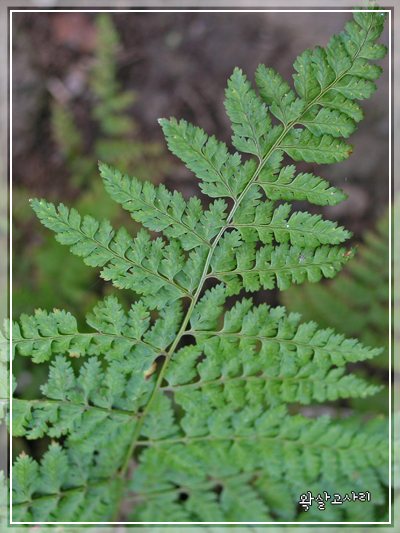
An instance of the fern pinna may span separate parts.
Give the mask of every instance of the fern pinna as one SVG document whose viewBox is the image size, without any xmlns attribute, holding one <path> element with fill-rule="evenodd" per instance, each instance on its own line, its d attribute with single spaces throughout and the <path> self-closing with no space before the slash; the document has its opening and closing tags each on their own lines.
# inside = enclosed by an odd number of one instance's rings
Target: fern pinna
<svg viewBox="0 0 400 533">
<path fill-rule="evenodd" d="M 308 49 L 295 61 L 294 92 L 275 70 L 260 65 L 256 73 L 259 97 L 238 67 L 227 84 L 225 107 L 232 122 L 234 154 L 222 143 L 186 121 L 159 119 L 170 150 L 197 176 L 202 192 L 213 199 L 207 211 L 196 197 L 186 202 L 180 194 L 130 177 L 102 162 L 98 163 L 107 193 L 145 227 L 133 239 L 125 228 L 115 231 L 107 220 L 97 221 L 61 204 L 58 208 L 42 199 L 30 202 L 42 223 L 57 233 L 55 238 L 90 265 L 103 268 L 101 276 L 117 287 L 134 291 L 140 297 L 126 313 L 113 294 L 98 304 L 87 318 L 88 332 L 79 332 L 74 317 L 69 312 L 37 310 L 34 316 L 23 315 L 12 331 L 12 343 L 19 354 L 39 363 L 51 360 L 48 381 L 41 388 L 44 397 L 34 400 L 13 399 L 12 434 L 36 440 L 48 435 L 53 441 L 39 463 L 23 452 L 14 463 L 12 485 L 13 522 L 224 522 L 381 522 L 386 520 L 388 457 L 387 420 L 376 418 L 364 423 L 356 416 L 341 420 L 303 417 L 292 405 L 371 395 L 380 389 L 345 371 L 345 364 L 371 358 L 381 352 L 311 323 L 300 323 L 300 316 L 263 304 L 255 308 L 250 297 L 241 298 L 226 311 L 224 307 L 229 296 L 277 287 L 282 291 L 294 283 L 334 277 L 356 252 L 341 246 L 351 233 L 332 222 L 306 212 L 290 212 L 290 201 L 303 199 L 318 205 L 334 205 L 346 199 L 346 194 L 310 173 L 297 173 L 294 165 L 282 164 L 286 155 L 298 162 L 338 163 L 350 156 L 353 147 L 344 142 L 364 115 L 356 101 L 371 97 L 382 69 L 369 61 L 385 57 L 386 47 L 375 42 L 383 30 L 385 12 L 359 10 L 325 48 Z M 70 358 L 85 358 L 77 371 Z M 345 499 L 340 505 L 331 505 L 339 496 Z M 247 154 L 244 163 L 239 152 Z"/>
</svg>

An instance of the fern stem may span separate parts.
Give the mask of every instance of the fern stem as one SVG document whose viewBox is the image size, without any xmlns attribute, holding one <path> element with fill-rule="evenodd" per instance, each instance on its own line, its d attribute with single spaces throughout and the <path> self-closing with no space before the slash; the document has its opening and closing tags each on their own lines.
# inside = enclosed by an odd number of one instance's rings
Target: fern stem
<svg viewBox="0 0 400 533">
<path fill-rule="evenodd" d="M 130 459 L 135 449 L 136 443 L 140 433 L 141 428 L 147 415 L 150 410 L 161 384 L 170 361 L 175 350 L 182 337 L 186 332 L 186 328 L 194 308 L 200 296 L 213 253 L 220 239 L 228 226 L 227 223 L 220 231 L 214 240 L 211 248 L 208 254 L 201 278 L 197 289 L 192 299 L 185 317 L 182 323 L 179 331 L 165 358 L 164 362 L 159 374 L 153 391 L 149 401 L 136 427 L 132 438 L 132 442 L 129 448 L 123 465 L 120 474 L 121 477 L 125 477 L 129 464 Z"/>
<path fill-rule="evenodd" d="M 150 410 L 163 379 L 167 368 L 176 347 L 184 333 L 194 307 L 196 303 L 196 299 L 194 297 L 179 331 L 170 349 L 166 355 L 164 362 L 159 374 L 149 401 L 141 415 L 140 419 L 136 427 L 132 438 L 132 442 L 130 446 L 124 463 L 120 472 L 121 477 L 125 476 L 129 463 L 129 461 L 134 451 L 136 442 L 139 436 L 141 428 L 147 415 Z"/>
<path fill-rule="evenodd" d="M 188 389 L 193 388 L 200 388 L 205 387 L 210 385 L 219 384 L 229 383 L 239 381 L 251 381 L 255 380 L 270 381 L 294 381 L 303 382 L 301 381 L 310 382 L 317 382 L 321 380 L 310 377 L 296 377 L 296 375 L 291 377 L 284 376 L 280 377 L 279 376 L 275 377 L 267 376 L 264 374 L 253 376 L 244 376 L 244 375 L 232 377 L 223 377 L 216 379 L 208 381 L 199 381 L 192 383 L 182 385 L 161 387 L 160 390 L 165 391 L 179 391 Z"/>
<path fill-rule="evenodd" d="M 147 415 L 151 408 L 161 384 L 168 366 L 176 347 L 182 336 L 189 321 L 192 312 L 198 298 L 194 297 L 191 302 L 190 306 L 179 331 L 170 349 L 166 355 L 164 362 L 159 374 L 150 398 L 138 422 L 135 427 L 131 442 L 126 455 L 125 460 L 120 471 L 119 476 L 121 480 L 126 477 L 130 460 L 139 441 L 138 440 L 142 426 L 145 420 Z M 120 484 L 118 500 L 122 498 L 122 484 Z M 117 506 L 115 512 L 113 519 L 117 516 L 119 509 Z"/>
<path fill-rule="evenodd" d="M 226 440 L 233 441 L 252 441 L 256 440 L 269 441 L 278 441 L 283 443 L 312 447 L 319 449 L 327 449 L 332 450 L 349 449 L 346 447 L 341 448 L 336 446 L 329 446 L 317 443 L 305 442 L 283 438 L 278 435 L 273 437 L 269 436 L 257 435 L 245 436 L 247 435 L 221 436 L 208 435 L 204 436 L 180 437 L 165 439 L 159 441 L 147 440 L 138 441 L 136 445 L 159 447 L 165 444 L 185 443 L 186 444 L 193 442 L 204 441 L 222 441 Z"/>
<path fill-rule="evenodd" d="M 109 415 L 117 414 L 124 415 L 136 419 L 140 419 L 140 414 L 136 413 L 136 412 L 113 408 L 105 408 L 92 405 L 84 405 L 74 402 L 59 400 L 53 400 L 49 399 L 43 400 L 29 400 L 14 398 L 13 401 L 14 403 L 33 404 L 41 404 L 46 405 L 52 404 L 77 406 L 75 407 L 83 408 L 83 410 L 90 410 L 104 412 L 111 414 Z"/>
<path fill-rule="evenodd" d="M 125 477 L 129 466 L 129 462 L 134 452 L 135 448 L 138 443 L 138 439 L 142 426 L 159 390 L 170 361 L 175 350 L 183 335 L 185 334 L 187 325 L 189 321 L 194 308 L 200 296 L 213 253 L 221 237 L 228 226 L 226 224 L 220 231 L 214 240 L 211 248 L 208 254 L 201 278 L 197 289 L 192 299 L 188 310 L 177 335 L 166 356 L 162 367 L 159 374 L 153 391 L 149 401 L 140 419 L 135 428 L 132 438 L 131 444 L 127 452 L 126 457 L 120 472 L 121 479 Z M 116 513 L 118 513 L 118 509 L 116 509 Z"/>
<path fill-rule="evenodd" d="M 120 339 L 128 341 L 134 344 L 139 344 L 149 348 L 158 352 L 158 348 L 147 342 L 122 335 L 114 335 L 106 333 L 97 332 L 89 333 L 82 333 L 78 332 L 71 334 L 62 334 L 62 339 L 68 339 L 68 338 L 72 340 L 78 337 L 87 338 L 92 338 L 96 337 L 101 336 L 102 339 L 107 338 L 116 339 Z M 49 341 L 58 341 L 61 335 L 55 336 L 46 336 L 42 336 L 34 337 L 12 340 L 12 345 L 15 346 L 26 343 L 30 343 L 43 340 Z M 0 345 L 8 345 L 8 343 L 0 343 Z"/>
<path fill-rule="evenodd" d="M 54 499 L 54 497 L 62 498 L 74 493 L 77 492 L 87 491 L 88 489 L 110 483 L 112 480 L 118 477 L 115 473 L 102 480 L 72 488 L 63 490 L 56 493 L 51 494 L 47 494 L 39 497 L 30 499 L 23 502 L 12 504 L 13 509 L 17 509 L 26 506 L 28 507 L 32 505 L 32 503 Z"/>
<path fill-rule="evenodd" d="M 285 271 L 290 268 L 291 270 L 298 269 L 303 270 L 309 266 L 324 266 L 327 261 L 318 263 L 316 262 L 308 262 L 300 263 L 297 265 L 285 265 L 281 267 L 276 266 L 264 268 L 257 268 L 257 272 L 261 273 L 270 271 L 273 272 Z M 219 279 L 218 276 L 239 274 L 253 273 L 255 269 L 234 269 L 236 270 L 224 271 L 219 271 L 216 273 L 211 273 L 206 276 L 208 278 L 214 278 Z M 331 269 L 335 269 L 332 266 Z M 346 250 L 343 248 L 344 252 Z M 343 262 L 346 260 L 344 258 Z"/>
</svg>

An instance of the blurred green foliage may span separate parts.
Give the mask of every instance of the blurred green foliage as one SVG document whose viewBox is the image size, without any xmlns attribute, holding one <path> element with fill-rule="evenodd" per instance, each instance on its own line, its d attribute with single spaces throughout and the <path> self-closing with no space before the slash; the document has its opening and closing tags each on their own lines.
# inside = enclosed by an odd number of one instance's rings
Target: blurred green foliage
<svg viewBox="0 0 400 533">
<path fill-rule="evenodd" d="M 72 112 L 67 106 L 56 101 L 52 103 L 52 131 L 68 170 L 70 187 L 81 192 L 73 202 L 67 202 L 84 215 L 89 214 L 97 218 L 107 218 L 117 226 L 124 224 L 131 228 L 135 225 L 129 215 L 121 214 L 117 204 L 110 199 L 99 176 L 97 163 L 98 159 L 109 162 L 140 179 L 152 178 L 154 182 L 159 182 L 169 165 L 165 148 L 161 143 L 144 143 L 138 140 L 136 123 L 126 112 L 137 98 L 132 91 L 123 91 L 117 80 L 117 56 L 119 48 L 119 39 L 109 14 L 103 13 L 96 17 L 97 43 L 88 79 L 88 92 L 92 102 L 91 117 L 96 124 L 96 137 L 88 152 Z M 97 274 L 55 241 L 53 237 L 42 231 L 27 200 L 36 192 L 19 187 L 13 191 L 13 237 L 14 241 L 13 304 L 13 314 L 16 318 L 23 312 L 31 313 L 37 307 L 53 309 L 56 293 L 58 305 L 64 306 L 79 317 L 97 301 L 103 289 L 90 287 L 98 278 Z"/>
<path fill-rule="evenodd" d="M 138 128 L 136 122 L 125 112 L 137 101 L 134 91 L 122 91 L 117 79 L 117 57 L 120 45 L 118 35 L 115 30 L 110 15 L 106 13 L 98 14 L 96 21 L 97 35 L 97 44 L 94 58 L 88 78 L 88 88 L 92 102 L 91 117 L 96 124 L 97 135 L 90 153 L 84 153 L 84 143 L 81 132 L 77 127 L 70 110 L 58 102 L 53 102 L 52 117 L 53 135 L 59 146 L 70 172 L 72 185 L 86 191 L 88 187 L 94 195 L 102 195 L 101 201 L 107 202 L 106 209 L 114 215 L 119 210 L 103 191 L 103 186 L 98 174 L 98 159 L 112 163 L 117 168 L 122 168 L 127 172 L 131 171 L 140 180 L 158 181 L 166 171 L 166 150 L 163 144 L 156 142 L 143 143 L 138 138 Z M 93 209 L 93 196 L 79 202 Z"/>
<path fill-rule="evenodd" d="M 75 208 L 83 215 L 90 214 L 98 219 L 108 218 L 116 228 L 124 225 L 136 234 L 136 225 L 128 213 L 124 213 L 105 191 L 98 170 L 97 160 L 108 162 L 139 179 L 159 182 L 170 167 L 167 151 L 163 144 L 158 142 L 144 143 L 139 138 L 137 124 L 127 112 L 138 97 L 131 91 L 123 91 L 117 79 L 118 71 L 117 59 L 120 48 L 120 41 L 109 13 L 101 13 L 96 16 L 97 41 L 91 66 L 89 70 L 85 97 L 91 104 L 90 115 L 94 125 L 94 138 L 89 144 L 84 139 L 69 104 L 53 101 L 51 108 L 51 120 L 52 134 L 69 175 L 68 184 L 72 198 L 78 189 L 80 195 L 67 201 L 68 205 Z M 85 265 L 80 258 L 73 255 L 40 225 L 29 204 L 29 198 L 37 196 L 36 191 L 17 186 L 13 191 L 13 318 L 17 318 L 23 313 L 32 314 L 36 308 L 52 310 L 56 301 L 58 307 L 72 312 L 81 325 L 85 324 L 84 317 L 97 301 L 113 291 L 112 287 L 99 280 L 98 271 Z M 24 359 L 24 368 L 14 365 L 14 372 L 20 379 L 19 395 L 23 397 L 35 397 L 38 388 L 48 372 L 44 365 L 35 366 L 34 377 L 28 361 Z M 132 303 L 132 296 L 125 293 L 126 304 Z M 53 196 L 51 200 L 58 204 L 60 199 Z M 20 377 L 23 371 L 26 379 Z M 124 291 L 120 291 L 122 301 Z"/>
</svg>

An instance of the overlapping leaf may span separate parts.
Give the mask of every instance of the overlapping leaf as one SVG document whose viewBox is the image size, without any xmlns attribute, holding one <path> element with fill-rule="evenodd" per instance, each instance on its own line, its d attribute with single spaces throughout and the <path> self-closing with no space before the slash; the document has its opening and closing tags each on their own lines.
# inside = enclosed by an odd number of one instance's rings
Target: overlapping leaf
<svg viewBox="0 0 400 533">
<path fill-rule="evenodd" d="M 300 173 L 295 177 L 295 166 L 292 165 L 281 168 L 278 173 L 279 167 L 269 165 L 265 165 L 261 171 L 257 179 L 256 183 L 260 185 L 265 192 L 268 199 L 273 200 L 306 200 L 311 203 L 319 205 L 335 205 L 345 200 L 347 196 L 343 191 L 334 187 L 330 187 L 329 183 L 321 178 L 309 173 Z"/>
<path fill-rule="evenodd" d="M 49 381 L 40 388 L 46 397 L 40 400 L 14 400 L 12 427 L 14 436 L 25 436 L 29 439 L 37 439 L 45 434 L 57 439 L 63 435 L 68 435 L 68 441 L 85 441 L 86 446 L 91 443 L 104 445 L 115 439 L 119 431 L 128 425 L 133 429 L 137 421 L 136 411 L 147 399 L 152 388 L 152 380 L 146 380 L 143 374 L 127 374 L 122 365 L 114 360 L 103 373 L 99 360 L 93 356 L 82 366 L 78 377 L 76 378 L 70 362 L 62 355 L 56 357 L 50 368 Z"/>
<path fill-rule="evenodd" d="M 287 129 L 282 131 L 283 141 L 277 145 L 296 161 L 303 160 L 308 162 L 331 163 L 344 160 L 352 151 L 353 147 L 335 139 L 348 136 L 355 130 L 356 124 L 362 117 L 362 111 L 352 100 L 369 98 L 376 88 L 373 83 L 380 75 L 383 69 L 366 61 L 383 57 L 386 52 L 385 46 L 373 43 L 382 31 L 385 18 L 382 13 L 365 14 L 357 13 L 358 21 L 363 30 L 354 22 L 349 22 L 346 26 L 346 31 L 337 36 L 333 36 L 325 51 L 322 47 L 318 46 L 312 52 L 308 49 L 298 58 L 294 65 L 298 73 L 294 75 L 295 87 L 301 98 L 297 98 L 289 86 L 273 69 L 260 65 L 256 74 L 256 80 L 262 100 L 269 105 L 269 109 Z M 306 130 L 291 128 L 295 123 L 305 126 Z"/>
<path fill-rule="evenodd" d="M 331 135 L 325 134 L 321 136 L 313 134 L 309 129 L 304 130 L 299 128 L 292 128 L 285 137 L 279 147 L 286 152 L 293 160 L 298 161 L 315 162 L 319 164 L 329 164 L 343 161 L 350 156 L 353 150 L 353 146 L 335 138 Z"/>
<path fill-rule="evenodd" d="M 306 212 L 295 212 L 289 217 L 291 207 L 289 203 L 282 204 L 273 211 L 273 202 L 265 202 L 257 205 L 253 209 L 247 208 L 238 210 L 234 215 L 231 226 L 235 228 L 241 233 L 242 239 L 246 242 L 249 233 L 257 232 L 259 240 L 264 243 L 271 243 L 274 237 L 277 243 L 289 242 L 303 248 L 315 249 L 319 244 L 337 244 L 343 242 L 352 235 L 342 227 L 337 227 L 337 223 L 322 219 L 322 215 L 311 215 Z"/>
<path fill-rule="evenodd" d="M 281 299 L 288 308 L 302 313 L 304 320 L 316 320 L 323 327 L 331 326 L 348 336 L 354 335 L 367 344 L 377 346 L 388 344 L 387 335 L 389 325 L 388 304 L 389 293 L 388 289 L 390 272 L 388 271 L 389 249 L 390 245 L 389 236 L 389 222 L 386 214 L 378 221 L 376 232 L 366 231 L 362 236 L 363 244 L 359 246 L 355 258 L 348 263 L 345 274 L 336 278 L 333 282 L 318 288 L 314 285 L 306 284 L 301 287 L 295 287 L 281 295 Z M 387 352 L 379 357 L 379 361 L 375 360 L 374 364 L 389 366 L 389 358 Z"/>
<path fill-rule="evenodd" d="M 283 81 L 281 76 L 271 68 L 267 68 L 263 65 L 259 65 L 256 74 L 256 82 L 260 90 L 260 97 L 270 106 L 269 109 L 273 115 L 286 126 L 295 121 L 301 116 L 305 108 L 305 103 L 302 99 L 296 98 L 295 93 L 289 88 L 289 84 Z"/>
<path fill-rule="evenodd" d="M 301 363 L 294 350 L 288 350 L 283 343 L 273 354 L 266 349 L 259 353 L 254 346 L 236 349 L 231 345 L 227 346 L 215 341 L 205 344 L 205 358 L 200 347 L 195 345 L 183 349 L 177 353 L 165 376 L 169 384 L 163 390 L 174 390 L 176 400 L 184 407 L 186 412 L 194 413 L 198 405 L 203 417 L 210 416 L 216 410 L 225 409 L 231 405 L 232 411 L 245 410 L 250 406 L 262 405 L 264 409 L 286 402 L 308 404 L 314 401 L 322 402 L 335 400 L 339 398 L 364 397 L 374 394 L 381 389 L 351 374 L 344 376 L 344 367 L 329 369 L 328 365 L 322 367 L 313 360 L 305 364 Z"/>
<path fill-rule="evenodd" d="M 226 89 L 226 99 L 224 103 L 229 117 L 232 122 L 232 128 L 234 132 L 232 142 L 235 147 L 239 151 L 256 155 L 261 160 L 265 154 L 267 145 L 265 136 L 271 128 L 271 120 L 265 105 L 259 99 L 240 69 L 236 68 L 233 73 L 231 78 L 228 82 L 228 89 Z"/>
</svg>

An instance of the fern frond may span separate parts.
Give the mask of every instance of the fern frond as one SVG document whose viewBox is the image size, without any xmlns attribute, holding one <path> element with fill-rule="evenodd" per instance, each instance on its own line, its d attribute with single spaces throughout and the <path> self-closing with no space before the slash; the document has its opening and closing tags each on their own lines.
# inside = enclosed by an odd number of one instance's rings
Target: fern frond
<svg viewBox="0 0 400 533">
<path fill-rule="evenodd" d="M 319 247 L 314 250 L 309 248 L 302 248 L 285 243 L 278 246 L 266 245 L 255 251 L 254 246 L 248 245 L 237 250 L 226 245 L 226 241 L 221 241 L 218 249 L 225 258 L 224 262 L 219 262 L 217 253 L 211 264 L 213 271 L 207 276 L 216 278 L 226 284 L 229 294 L 237 294 L 242 287 L 251 292 L 258 290 L 262 287 L 266 289 L 272 289 L 276 286 L 281 290 L 286 290 L 294 283 L 303 283 L 306 279 L 313 283 L 320 281 L 323 277 L 332 278 L 342 269 L 342 265 L 354 256 L 355 250 L 348 252 L 343 248 L 324 246 Z M 228 256 L 223 255 L 230 249 L 235 252 Z"/>
<path fill-rule="evenodd" d="M 318 164 L 330 164 L 343 161 L 350 156 L 353 150 L 353 145 L 348 145 L 342 141 L 335 139 L 333 136 L 325 134 L 321 136 L 313 134 L 308 130 L 303 130 L 299 128 L 293 128 L 287 134 L 280 146 L 294 161 L 299 161 L 314 162 Z"/>
<path fill-rule="evenodd" d="M 40 388 L 47 399 L 39 400 L 15 400 L 13 406 L 13 433 L 18 436 L 25 436 L 29 439 L 37 439 L 46 434 L 55 439 L 67 434 L 69 441 L 85 441 L 86 445 L 93 441 L 98 444 L 101 439 L 102 444 L 112 441 L 120 428 L 127 425 L 134 429 L 138 417 L 136 413 L 143 395 L 151 391 L 153 380 L 147 382 L 143 375 L 131 378 L 130 384 L 123 366 L 115 362 L 109 365 L 105 374 L 101 372 L 100 363 L 96 357 L 91 357 L 81 368 L 78 378 L 76 378 L 70 364 L 64 356 L 58 355 L 50 368 L 49 381 Z M 125 390 L 131 392 L 133 383 L 138 389 L 129 397 L 124 394 Z"/>
<path fill-rule="evenodd" d="M 235 68 L 231 78 L 228 82 L 228 89 L 226 89 L 226 99 L 224 103 L 229 117 L 232 122 L 232 128 L 235 134 L 232 139 L 232 144 L 239 151 L 256 155 L 261 160 L 265 153 L 266 149 L 266 140 L 265 136 L 271 127 L 271 120 L 268 114 L 265 104 L 260 102 L 250 84 L 240 69 Z"/>
<path fill-rule="evenodd" d="M 289 416 L 282 405 L 260 416 L 255 408 L 237 416 L 225 417 L 225 423 L 214 424 L 211 416 L 208 421 L 207 434 L 200 436 L 191 436 L 190 432 L 183 437 L 161 441 L 141 441 L 150 447 L 142 453 L 142 462 L 130 488 L 137 493 L 136 499 L 143 502 L 134 518 L 142 520 L 148 501 L 154 510 L 158 477 L 161 471 L 162 478 L 170 485 L 169 496 L 174 495 L 175 502 L 181 493 L 188 495 L 185 504 L 191 499 L 192 490 L 201 491 L 206 499 L 206 493 L 212 488 L 219 493 L 219 508 L 227 522 L 235 513 L 233 508 L 223 502 L 229 499 L 225 493 L 236 486 L 240 494 L 251 493 L 253 504 L 247 511 L 241 507 L 241 521 L 252 522 L 267 520 L 268 504 L 276 508 L 277 495 L 272 496 L 261 489 L 262 483 L 274 485 L 280 483 L 289 489 L 285 496 L 290 495 L 293 503 L 286 506 L 285 513 L 294 516 L 301 487 L 310 486 L 316 494 L 337 486 L 345 493 L 351 490 L 362 491 L 363 483 L 370 482 L 378 503 L 384 501 L 384 496 L 379 486 L 379 469 L 387 459 L 386 433 L 380 434 L 378 427 L 384 431 L 385 424 L 379 426 L 375 421 L 361 430 L 353 420 L 342 424 L 332 424 L 326 416 L 313 421 L 300 416 Z M 190 505 L 192 521 L 200 520 L 194 507 Z M 339 519 L 343 511 L 334 511 L 334 521 Z M 360 469 L 364 472 L 360 479 L 353 474 Z M 359 445 L 363 446 L 364 454 L 359 454 Z M 178 485 L 179 491 L 172 489 Z"/>
<path fill-rule="evenodd" d="M 256 345 L 261 343 L 259 354 L 264 360 L 264 368 L 275 364 L 276 357 L 283 356 L 283 364 L 293 369 L 313 361 L 323 369 L 332 364 L 341 366 L 348 362 L 353 362 L 374 357 L 383 350 L 365 347 L 355 339 L 346 339 L 344 335 L 336 334 L 332 329 L 318 330 L 316 323 L 300 324 L 300 315 L 292 313 L 287 317 L 283 307 L 271 308 L 265 304 L 252 308 L 252 299 L 244 299 L 224 314 L 222 328 L 216 332 L 215 328 L 219 313 L 215 307 L 213 322 L 202 318 L 203 310 L 214 300 L 212 291 L 207 291 L 192 315 L 196 317 L 187 333 L 195 337 L 199 346 L 204 350 L 212 349 L 231 350 L 248 350 L 252 353 Z"/>
<path fill-rule="evenodd" d="M 337 244 L 343 242 L 352 235 L 342 227 L 337 227 L 337 223 L 322 219 L 322 215 L 311 215 L 306 212 L 295 212 L 288 218 L 291 208 L 290 204 L 282 204 L 274 211 L 272 202 L 259 203 L 252 212 L 247 207 L 247 200 L 241 205 L 241 209 L 237 210 L 230 226 L 239 230 L 244 242 L 252 229 L 257 231 L 259 239 L 264 243 L 271 243 L 273 236 L 277 243 L 290 242 L 294 245 L 313 248 L 321 244 Z"/>
<path fill-rule="evenodd" d="M 329 134 L 333 137 L 342 137 L 347 138 L 355 131 L 356 125 L 352 119 L 345 114 L 338 111 L 331 111 L 327 108 L 323 108 L 319 110 L 317 106 L 311 107 L 302 119 L 302 124 L 312 133 L 318 136 L 325 134 Z"/>
<path fill-rule="evenodd" d="M 18 457 L 13 470 L 13 520 L 18 522 L 85 521 L 111 520 L 118 492 L 119 480 L 110 475 L 101 477 L 96 474 L 96 468 L 93 464 L 96 460 L 93 452 L 89 454 L 84 454 L 62 449 L 58 443 L 53 443 L 44 455 L 40 465 L 33 459 L 24 453 Z"/>
<path fill-rule="evenodd" d="M 259 94 L 264 102 L 268 103 L 270 112 L 281 122 L 286 125 L 293 121 L 301 115 L 305 107 L 305 102 L 300 99 L 296 99 L 295 93 L 289 88 L 289 84 L 283 81 L 282 77 L 271 68 L 267 68 L 263 65 L 259 65 L 256 74 L 256 83 L 260 90 Z"/>
<path fill-rule="evenodd" d="M 166 237 L 179 239 L 184 250 L 189 250 L 203 244 L 210 246 L 210 240 L 217 235 L 222 226 L 227 215 L 225 211 L 227 204 L 222 200 L 216 200 L 210 207 L 209 211 L 203 212 L 200 200 L 193 196 L 187 204 L 183 199 L 181 194 L 176 192 L 172 194 L 162 184 L 155 188 L 149 181 L 143 184 L 135 178 L 130 178 L 126 175 L 123 175 L 118 171 L 102 163 L 98 166 L 107 191 L 114 200 L 122 204 L 125 209 L 131 212 L 133 219 L 153 231 L 162 232 Z"/>
<path fill-rule="evenodd" d="M 136 239 L 132 239 L 126 230 L 122 227 L 116 234 L 106 218 L 100 224 L 91 216 L 85 216 L 81 224 L 81 218 L 75 209 L 68 210 L 64 205 L 60 204 L 57 212 L 53 204 L 33 199 L 31 204 L 37 215 L 44 225 L 56 232 L 56 239 L 62 244 L 70 246 L 73 254 L 83 257 L 87 265 L 96 267 L 108 264 L 102 271 L 101 276 L 107 280 L 111 280 L 116 287 L 133 289 L 139 294 L 143 294 L 145 303 L 151 308 L 161 308 L 166 305 L 185 295 L 190 296 L 183 288 L 173 281 L 173 277 L 183 266 L 183 260 L 178 243 L 172 242 L 165 247 L 161 239 L 152 242 L 149 235 L 143 230 L 137 235 Z"/>
<path fill-rule="evenodd" d="M 363 111 L 352 100 L 368 98 L 381 71 L 367 60 L 382 57 L 386 49 L 373 41 L 381 34 L 384 17 L 378 12 L 357 13 L 344 32 L 332 38 L 326 49 L 307 50 L 296 60 L 295 91 L 274 70 L 260 65 L 256 74 L 258 97 L 240 69 L 235 69 L 228 83 L 225 106 L 232 123 L 234 148 L 251 156 L 242 164 L 241 153 L 229 153 L 227 146 L 184 120 L 159 119 L 169 147 L 199 179 L 202 191 L 215 200 L 205 212 L 196 197 L 186 202 L 180 194 L 139 181 L 101 162 L 99 167 L 108 193 L 146 227 L 164 235 L 154 239 L 143 229 L 133 240 L 123 228 L 116 233 L 106 219 L 99 223 L 91 216 L 82 219 L 76 211 L 36 200 L 31 203 L 43 224 L 57 233 L 57 239 L 91 266 L 103 267 L 102 277 L 143 296 L 126 314 L 113 295 L 100 302 L 87 317 L 91 333 L 78 333 L 75 319 L 68 313 L 37 310 L 34 317 L 23 316 L 13 332 L 13 344 L 19 353 L 41 363 L 55 354 L 41 400 L 15 399 L 12 428 L 15 435 L 33 440 L 45 436 L 63 441 L 63 448 L 54 442 L 39 463 L 22 454 L 14 467 L 15 520 L 116 522 L 120 511 L 126 520 L 180 522 L 263 522 L 316 519 L 317 510 L 299 511 L 299 497 L 306 492 L 333 494 L 370 491 L 374 498 L 369 511 L 362 514 L 362 502 L 352 502 L 353 510 L 331 506 L 320 519 L 333 522 L 375 519 L 385 503 L 388 465 L 387 420 L 378 417 L 362 425 L 359 415 L 347 419 L 309 418 L 294 413 L 300 404 L 366 397 L 381 389 L 346 371 L 346 364 L 372 359 L 381 352 L 312 322 L 300 324 L 300 315 L 262 304 L 254 308 L 252 300 L 244 298 L 225 311 L 228 297 L 242 290 L 286 289 L 292 284 L 334 277 L 356 252 L 339 246 L 351 235 L 342 226 L 306 212 L 291 212 L 288 202 L 275 207 L 274 201 L 306 200 L 321 205 L 336 205 L 347 196 L 311 173 L 297 174 L 293 165 L 281 166 L 285 154 L 297 161 L 332 163 L 347 159 L 353 148 L 342 140 L 354 131 Z M 76 371 L 67 357 L 88 356 Z M 360 278 L 367 282 L 370 275 L 360 268 Z M 223 283 L 208 285 L 212 278 Z"/>
<path fill-rule="evenodd" d="M 116 297 L 110 296 L 95 306 L 92 313 L 88 314 L 87 323 L 97 331 L 90 333 L 80 333 L 77 329 L 76 319 L 68 312 L 57 310 L 51 313 L 38 309 L 34 316 L 22 315 L 20 319 L 21 328 L 17 322 L 13 326 L 13 345 L 21 355 L 31 356 L 33 361 L 37 363 L 48 360 L 52 354 L 68 353 L 70 357 L 78 357 L 86 355 L 103 355 L 108 360 L 128 360 L 130 370 L 148 368 L 156 356 L 163 352 L 174 338 L 181 314 L 180 304 L 176 302 L 169 308 L 160 313 L 160 317 L 149 331 L 150 322 L 149 311 L 140 301 L 133 304 L 127 316 L 123 311 Z"/>
<path fill-rule="evenodd" d="M 362 236 L 363 241 L 358 247 L 356 257 L 346 265 L 346 270 L 342 275 L 323 286 L 316 292 L 313 286 L 306 283 L 300 287 L 291 287 L 289 291 L 282 294 L 281 299 L 288 309 L 295 311 L 302 311 L 303 318 L 307 320 L 318 320 L 319 324 L 324 327 L 330 325 L 345 335 L 357 336 L 362 342 L 374 346 L 387 345 L 387 334 L 389 326 L 388 308 L 389 304 L 389 274 L 388 270 L 389 252 L 389 222 L 387 214 L 380 219 L 374 231 L 367 231 Z M 380 363 L 387 366 L 389 357 L 387 356 L 378 358 Z"/>
<path fill-rule="evenodd" d="M 328 182 L 309 173 L 300 173 L 295 178 L 295 165 L 286 166 L 280 169 L 280 165 L 275 163 L 274 165 L 265 165 L 261 171 L 256 183 L 260 185 L 265 192 L 268 198 L 272 200 L 306 200 L 313 204 L 322 205 L 335 205 L 345 200 L 348 196 L 334 187 L 330 187 Z"/>
<path fill-rule="evenodd" d="M 193 171 L 201 181 L 200 188 L 207 195 L 213 197 L 223 197 L 236 198 L 244 189 L 251 177 L 248 167 L 241 165 L 241 157 L 237 152 L 233 155 L 229 154 L 226 145 L 217 141 L 214 137 L 208 137 L 203 130 L 190 124 L 183 120 L 179 122 L 172 118 L 170 120 L 164 119 L 159 120 L 168 144 L 169 149 L 183 161 L 189 169 Z"/>
<path fill-rule="evenodd" d="M 161 389 L 174 391 L 176 400 L 191 412 L 190 405 L 196 405 L 201 398 L 201 410 L 210 414 L 216 409 L 232 404 L 235 409 L 243 409 L 249 405 L 266 404 L 272 406 L 287 402 L 293 403 L 310 404 L 313 400 L 318 402 L 331 401 L 341 398 L 364 397 L 375 394 L 381 387 L 372 385 L 353 375 L 344 375 L 344 368 L 333 368 L 329 370 L 328 364 L 323 367 L 314 360 L 302 365 L 293 353 L 294 364 L 289 364 L 287 351 L 281 350 L 275 352 L 274 357 L 267 363 L 266 350 L 261 354 L 252 349 L 221 346 L 209 343 L 204 350 L 207 355 L 200 360 L 201 350 L 199 346 L 190 347 L 177 353 L 165 376 L 169 384 Z"/>
<path fill-rule="evenodd" d="M 334 95 L 326 92 L 318 102 L 325 108 L 336 110 L 343 113 L 356 122 L 360 122 L 364 117 L 364 113 L 358 104 L 358 103 L 351 100 L 338 93 Z"/>
</svg>

